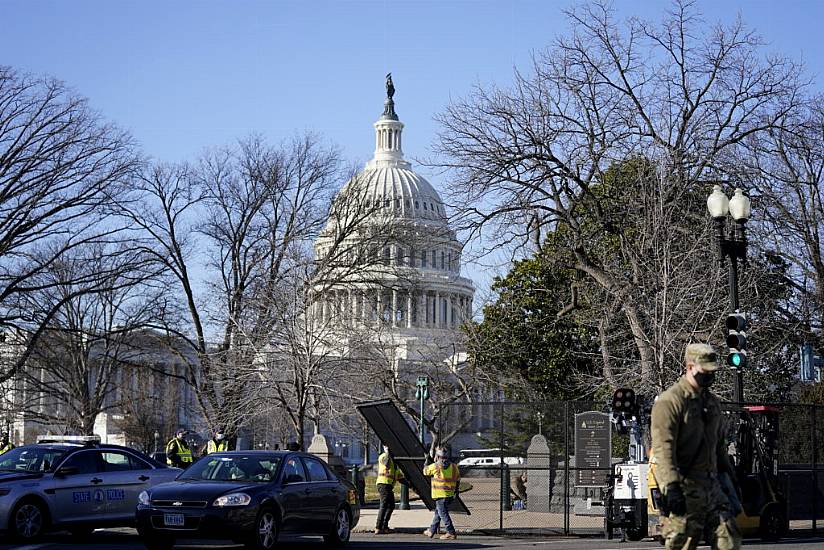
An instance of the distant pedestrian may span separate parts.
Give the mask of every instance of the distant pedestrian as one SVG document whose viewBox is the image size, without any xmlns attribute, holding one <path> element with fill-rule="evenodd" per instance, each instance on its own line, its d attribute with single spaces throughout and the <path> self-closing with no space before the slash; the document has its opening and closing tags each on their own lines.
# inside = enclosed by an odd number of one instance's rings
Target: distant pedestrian
<svg viewBox="0 0 824 550">
<path fill-rule="evenodd" d="M 1 455 L 15 448 L 15 444 L 11 443 L 8 434 L 3 434 L 0 440 L 0 455 Z"/>
<path fill-rule="evenodd" d="M 438 533 L 441 522 L 443 522 L 446 533 L 439 538 L 443 540 L 455 540 L 457 536 L 448 509 L 458 491 L 460 477 L 458 465 L 451 463 L 446 452 L 442 447 L 436 451 L 436 459 L 434 463 L 426 466 L 423 471 L 424 476 L 432 477 L 431 484 L 431 494 L 436 506 L 435 513 L 430 528 L 422 533 L 431 538 L 435 537 Z"/>
<path fill-rule="evenodd" d="M 390 447 L 384 443 L 383 448 L 383 452 L 378 459 L 378 476 L 376 481 L 380 502 L 374 534 L 385 534 L 393 532 L 389 527 L 389 522 L 392 514 L 395 508 L 395 500 L 394 489 L 396 481 L 406 485 L 406 481 L 403 474 L 394 462 L 392 453 Z"/>
<path fill-rule="evenodd" d="M 166 446 L 166 460 L 168 465 L 184 469 L 189 467 L 193 463 L 193 458 L 191 450 L 185 438 L 187 430 L 181 428 L 177 430 L 174 438 L 169 441 Z"/>
<path fill-rule="evenodd" d="M 231 450 L 229 441 L 226 436 L 222 427 L 216 427 L 213 431 L 213 436 L 206 444 L 202 450 L 202 455 L 205 455 L 217 452 L 222 452 Z"/>
</svg>

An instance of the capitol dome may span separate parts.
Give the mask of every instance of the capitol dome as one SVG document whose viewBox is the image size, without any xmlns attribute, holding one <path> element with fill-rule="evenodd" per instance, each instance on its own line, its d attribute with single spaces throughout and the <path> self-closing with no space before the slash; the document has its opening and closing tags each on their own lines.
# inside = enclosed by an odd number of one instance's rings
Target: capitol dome
<svg viewBox="0 0 824 550">
<path fill-rule="evenodd" d="M 412 170 L 411 164 L 404 159 L 402 147 L 403 124 L 395 113 L 393 97 L 394 89 L 390 76 L 387 80 L 387 95 L 382 116 L 375 123 L 375 153 L 364 169 L 348 181 L 336 195 L 326 226 L 315 243 L 316 258 L 344 258 L 336 281 L 317 281 L 316 288 L 324 294 L 314 313 L 319 323 L 351 328 L 376 324 L 388 328 L 392 333 L 408 341 L 432 342 L 444 338 L 451 340 L 461 324 L 471 317 L 474 285 L 460 274 L 462 245 L 449 225 L 445 206 L 438 193 L 427 180 Z M 367 258 L 356 274 L 346 259 Z M 409 349 L 401 353 L 410 358 Z"/>
</svg>

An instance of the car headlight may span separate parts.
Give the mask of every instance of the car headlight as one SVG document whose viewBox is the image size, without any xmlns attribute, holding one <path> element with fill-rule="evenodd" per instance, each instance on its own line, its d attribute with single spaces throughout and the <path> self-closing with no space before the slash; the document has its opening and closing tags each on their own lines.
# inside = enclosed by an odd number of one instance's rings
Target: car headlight
<svg viewBox="0 0 824 550">
<path fill-rule="evenodd" d="M 141 505 L 150 505 L 150 496 L 148 492 L 146 491 L 142 491 L 138 496 L 138 503 Z"/>
<path fill-rule="evenodd" d="M 219 507 L 242 506 L 248 505 L 251 501 L 251 497 L 244 493 L 233 493 L 225 495 L 219 497 L 213 502 L 213 506 Z"/>
</svg>

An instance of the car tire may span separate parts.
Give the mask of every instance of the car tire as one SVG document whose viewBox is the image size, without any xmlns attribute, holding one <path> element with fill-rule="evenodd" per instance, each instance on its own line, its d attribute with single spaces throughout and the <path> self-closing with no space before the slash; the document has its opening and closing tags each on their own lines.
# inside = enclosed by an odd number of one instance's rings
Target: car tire
<svg viewBox="0 0 824 550">
<path fill-rule="evenodd" d="M 770 504 L 765 509 L 761 515 L 759 524 L 760 535 L 763 541 L 768 542 L 773 542 L 777 541 L 785 535 L 787 530 L 787 522 L 785 514 L 777 504 Z"/>
<path fill-rule="evenodd" d="M 277 514 L 272 508 L 266 507 L 259 512 L 255 522 L 254 531 L 249 540 L 245 543 L 246 548 L 256 550 L 270 550 L 276 547 L 279 533 L 279 522 Z"/>
<path fill-rule="evenodd" d="M 330 529 L 329 533 L 323 536 L 325 543 L 330 546 L 342 546 L 347 544 L 351 535 L 351 516 L 348 510 L 345 506 L 341 506 L 337 511 Z"/>
<path fill-rule="evenodd" d="M 12 512 L 8 526 L 11 538 L 19 542 L 29 542 L 34 541 L 41 537 L 48 527 L 49 522 L 46 507 L 41 503 L 35 500 L 24 500 L 17 505 Z"/>
</svg>

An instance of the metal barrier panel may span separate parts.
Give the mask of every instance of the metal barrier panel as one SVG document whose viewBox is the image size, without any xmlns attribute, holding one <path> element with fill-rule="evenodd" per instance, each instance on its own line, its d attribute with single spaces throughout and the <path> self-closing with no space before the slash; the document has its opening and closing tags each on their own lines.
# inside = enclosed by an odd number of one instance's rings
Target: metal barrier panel
<svg viewBox="0 0 824 550">
<path fill-rule="evenodd" d="M 401 470 L 408 481 L 430 510 L 434 510 L 434 501 L 431 496 L 431 487 L 429 479 L 423 475 L 425 450 L 416 436 L 400 412 L 391 400 L 382 400 L 372 402 L 360 403 L 355 406 L 381 440 L 387 444 L 395 456 L 394 461 Z M 466 514 L 471 513 L 463 503 L 459 495 L 452 502 L 449 508 L 451 512 Z"/>
</svg>

